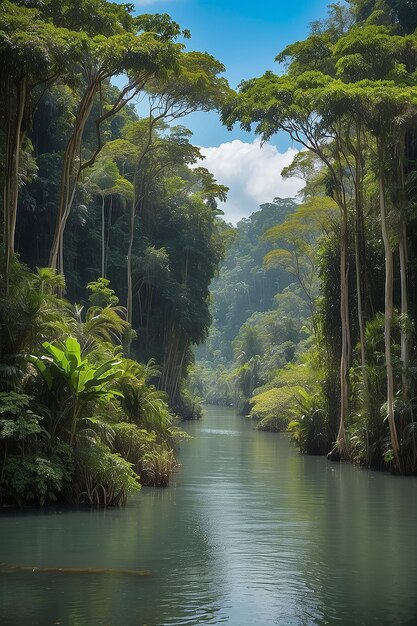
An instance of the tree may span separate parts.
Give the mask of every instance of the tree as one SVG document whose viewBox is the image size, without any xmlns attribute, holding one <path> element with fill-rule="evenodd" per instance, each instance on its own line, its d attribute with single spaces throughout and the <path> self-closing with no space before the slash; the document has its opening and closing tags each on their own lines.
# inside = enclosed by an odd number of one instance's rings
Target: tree
<svg viewBox="0 0 417 626">
<path fill-rule="evenodd" d="M 97 195 L 101 196 L 101 276 L 106 278 L 106 226 L 105 203 L 106 198 L 110 198 L 109 222 L 111 218 L 110 212 L 112 204 L 112 200 L 114 196 L 118 196 L 124 199 L 128 203 L 133 201 L 133 185 L 129 180 L 121 175 L 115 162 L 110 158 L 105 158 L 103 154 L 103 157 L 97 160 L 95 164 L 91 169 L 89 178 L 96 188 Z"/>
<path fill-rule="evenodd" d="M 135 168 L 134 185 L 134 196 L 130 218 L 130 230 L 127 260 L 127 289 L 128 295 L 127 304 L 128 320 L 131 321 L 132 309 L 132 253 L 136 216 L 145 200 L 150 188 L 156 177 L 160 176 L 163 170 L 178 164 L 181 159 L 185 163 L 195 163 L 201 156 L 196 148 L 189 144 L 187 134 L 178 127 L 177 135 L 173 132 L 171 136 L 174 141 L 166 142 L 162 136 L 155 145 L 155 131 L 163 124 L 169 124 L 195 111 L 206 111 L 219 108 L 229 90 L 227 81 L 218 75 L 224 71 L 224 66 L 207 53 L 191 52 L 183 53 L 179 61 L 179 71 L 172 72 L 162 80 L 156 79 L 150 83 L 148 88 L 150 96 L 149 118 L 129 131 L 132 140 L 140 147 Z M 181 148 L 185 154 L 180 156 Z"/>
<path fill-rule="evenodd" d="M 108 389 L 108 384 L 122 374 L 122 370 L 117 368 L 121 361 L 115 359 L 109 360 L 96 367 L 90 364 L 87 359 L 82 357 L 80 343 L 74 338 L 68 337 L 62 345 L 54 345 L 48 342 L 43 342 L 43 348 L 47 354 L 40 357 L 33 356 L 32 361 L 45 380 L 48 390 L 56 401 L 57 412 L 55 425 L 62 430 L 61 420 L 66 426 L 69 444 L 73 446 L 79 422 L 85 419 L 83 412 L 88 402 L 103 396 L 110 398 L 117 392 Z M 51 435 L 56 436 L 55 429 Z"/>
<path fill-rule="evenodd" d="M 265 257 L 266 266 L 282 266 L 297 279 L 309 303 L 311 314 L 314 321 L 314 302 L 317 292 L 317 240 L 320 234 L 327 231 L 333 218 L 337 206 L 331 198 L 317 197 L 297 207 L 294 213 L 289 214 L 284 222 L 268 229 L 263 236 L 266 240 L 275 244 L 282 242 L 282 247 L 272 249 Z"/>
<path fill-rule="evenodd" d="M 147 83 L 153 78 L 164 75 L 168 68 L 172 69 L 176 67 L 181 45 L 173 42 L 180 33 L 178 25 L 167 16 L 143 16 L 133 19 L 129 14 L 129 6 L 98 2 L 94 3 L 88 23 L 91 37 L 88 41 L 88 47 L 79 64 L 78 68 L 82 76 L 79 92 L 79 102 L 72 130 L 65 149 L 63 160 L 55 231 L 50 253 L 49 263 L 51 267 L 63 268 L 63 236 L 75 194 L 77 182 L 82 171 L 93 164 L 102 147 L 102 126 L 107 121 L 143 90 Z M 95 150 L 85 160 L 82 153 L 82 144 L 84 129 L 92 111 L 95 100 L 101 89 L 112 77 L 125 72 L 128 78 L 128 84 L 121 89 L 116 101 L 107 106 L 102 102 L 102 109 L 95 121 L 97 133 L 97 144 Z M 145 29 L 158 27 L 158 30 L 149 31 Z"/>
<path fill-rule="evenodd" d="M 22 151 L 29 148 L 25 141 L 35 107 L 47 89 L 68 72 L 70 66 L 79 60 L 88 42 L 85 34 L 58 27 L 43 20 L 39 9 L 27 8 L 5 0 L 0 7 L 0 88 L 1 108 L 0 121 L 2 133 L 3 173 L 3 246 L 6 286 L 8 283 L 11 260 L 14 250 L 18 198 L 21 170 L 21 159 Z"/>
<path fill-rule="evenodd" d="M 256 123 L 256 132 L 261 135 L 264 141 L 280 130 L 284 130 L 297 142 L 318 156 L 326 167 L 329 175 L 328 192 L 338 205 L 341 215 L 340 242 L 340 281 L 341 299 L 340 310 L 342 334 L 342 340 L 340 364 L 340 375 L 341 397 L 339 427 L 335 444 L 342 456 L 347 456 L 347 449 L 345 431 L 345 421 L 348 411 L 348 369 L 351 349 L 349 318 L 347 252 L 348 246 L 348 192 L 344 175 L 344 162 L 342 136 L 343 130 L 342 121 L 339 116 L 327 119 L 322 114 L 322 94 L 333 80 L 331 76 L 318 71 L 306 71 L 298 75 L 277 76 L 268 71 L 263 77 L 242 83 L 240 95 L 231 98 L 224 110 L 223 119 L 230 126 L 238 120 L 243 128 L 249 130 L 252 124 Z"/>
</svg>

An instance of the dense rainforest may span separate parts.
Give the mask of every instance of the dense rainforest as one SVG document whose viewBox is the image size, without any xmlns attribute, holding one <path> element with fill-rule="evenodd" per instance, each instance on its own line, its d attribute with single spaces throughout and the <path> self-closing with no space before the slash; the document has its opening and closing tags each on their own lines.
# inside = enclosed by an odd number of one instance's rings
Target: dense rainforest
<svg viewBox="0 0 417 626">
<path fill-rule="evenodd" d="M 211 312 L 213 320 L 207 340 L 196 352 L 197 363 L 192 368 L 189 385 L 193 392 L 211 404 L 235 405 L 241 415 L 250 412 L 250 400 L 255 390 L 271 381 L 272 372 L 293 362 L 296 354 L 300 353 L 305 342 L 309 340 L 309 333 L 306 328 L 310 314 L 307 298 L 291 272 L 291 268 L 278 264 L 265 262 L 267 255 L 275 252 L 273 244 L 264 238 L 264 233 L 278 224 L 282 224 L 297 211 L 297 204 L 291 199 L 276 198 L 273 202 L 264 204 L 248 218 L 241 220 L 235 229 L 229 231 L 227 250 L 218 278 L 214 279 L 211 286 Z M 260 427 L 271 428 L 266 422 L 261 422 Z M 279 419 L 278 408 L 274 407 L 273 411 Z"/>
<path fill-rule="evenodd" d="M 205 52 L 186 51 L 182 42 L 191 36 L 166 14 L 133 16 L 133 6 L 100 0 L 28 2 L 6 0 L 0 4 L 0 138 L 2 198 L 0 328 L 0 502 L 4 504 L 42 504 L 59 501 L 113 505 L 125 501 L 127 493 L 143 484 L 166 484 L 175 462 L 173 446 L 181 435 L 174 416 L 195 417 L 201 408 L 187 393 L 184 382 L 193 346 L 205 338 L 210 322 L 207 290 L 225 249 L 217 202 L 225 199 L 227 189 L 217 183 L 210 172 L 196 163 L 201 157 L 181 119 L 192 111 L 218 110 L 229 90 L 221 63 Z"/>
<path fill-rule="evenodd" d="M 234 404 L 266 430 L 288 430 L 303 454 L 322 454 L 404 474 L 417 472 L 416 392 L 416 293 L 417 27 L 414 3 L 406 0 L 356 0 L 330 6 L 327 20 L 312 23 L 309 38 L 287 46 L 276 58 L 282 69 L 242 82 L 236 92 L 229 88 L 220 62 L 207 53 L 191 51 L 184 45 L 191 35 L 166 14 L 134 14 L 132 5 L 105 1 L 3 0 L 0 4 L 0 181 L 1 185 L 0 332 L 0 503 L 5 504 L 45 504 L 56 500 L 77 503 L 117 504 L 141 484 L 166 484 L 175 462 L 174 444 L 182 435 L 176 419 L 199 416 L 197 395 L 212 403 Z M 227 128 L 237 123 L 266 141 L 279 132 L 287 133 L 300 150 L 283 175 L 303 178 L 306 184 L 298 200 L 275 198 L 233 228 L 222 220 L 218 206 L 229 190 L 200 164 L 201 154 L 181 120 L 190 112 L 218 110 Z M 199 345 L 197 365 L 193 367 L 193 347 Z M 208 291 L 223 260 L 221 273 Z"/>
<path fill-rule="evenodd" d="M 289 214 L 263 229 L 262 240 L 272 247 L 263 251 L 265 268 L 275 267 L 291 275 L 299 292 L 289 285 L 282 291 L 282 279 L 276 278 L 277 301 L 265 312 L 261 302 L 233 338 L 234 365 L 223 378 L 232 384 L 227 403 L 243 397 L 244 405 L 264 428 L 288 429 L 303 453 L 328 454 L 332 460 L 347 459 L 372 467 L 389 468 L 396 473 L 413 474 L 417 471 L 416 406 L 416 228 L 417 48 L 415 3 L 401 0 L 352 0 L 346 4 L 330 6 L 328 19 L 312 24 L 310 37 L 286 47 L 276 58 L 283 68 L 281 73 L 266 72 L 263 76 L 242 82 L 238 93 L 230 96 L 223 110 L 223 120 L 230 128 L 237 122 L 246 130 L 254 129 L 264 142 L 283 130 L 301 148 L 285 175 L 295 174 L 307 181 L 298 205 Z M 309 311 L 308 324 L 297 328 L 297 317 L 290 313 L 296 331 L 308 332 L 304 347 L 296 337 L 297 351 L 291 345 L 289 359 L 284 339 L 295 341 L 290 335 L 274 340 L 272 318 L 284 324 L 282 297 L 293 293 L 301 296 Z M 222 314 L 222 287 L 220 282 L 214 307 L 215 315 Z M 242 287 L 250 297 L 249 272 Z M 239 303 L 239 294 L 232 294 L 229 306 Z M 250 308 L 237 305 L 246 318 Z M 231 270 L 227 265 L 222 276 L 225 281 Z M 215 349 L 216 337 L 212 336 L 210 345 Z M 224 354 L 218 354 L 216 368 Z M 275 347 L 279 353 L 270 359 Z"/>
</svg>

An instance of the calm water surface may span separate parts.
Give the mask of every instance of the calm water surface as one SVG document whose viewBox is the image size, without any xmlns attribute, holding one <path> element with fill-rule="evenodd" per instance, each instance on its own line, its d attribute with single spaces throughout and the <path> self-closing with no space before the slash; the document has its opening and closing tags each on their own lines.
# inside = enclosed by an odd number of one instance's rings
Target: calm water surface
<svg viewBox="0 0 417 626">
<path fill-rule="evenodd" d="M 37 567 L 78 567 L 148 569 L 154 573 L 150 578 L 134 578 L 121 575 L 14 573 L 0 574 L 0 625 L 133 626 L 228 624 L 234 626 L 277 625 L 417 626 L 417 481 L 354 468 L 348 464 L 334 465 L 321 458 L 303 458 L 289 444 L 286 434 L 269 434 L 253 431 L 251 423 L 227 409 L 210 408 L 203 421 L 185 426 L 194 439 L 181 445 L 181 467 L 172 486 L 166 490 L 144 489 L 125 508 L 110 510 L 60 509 L 0 512 L 0 562 Z"/>
</svg>

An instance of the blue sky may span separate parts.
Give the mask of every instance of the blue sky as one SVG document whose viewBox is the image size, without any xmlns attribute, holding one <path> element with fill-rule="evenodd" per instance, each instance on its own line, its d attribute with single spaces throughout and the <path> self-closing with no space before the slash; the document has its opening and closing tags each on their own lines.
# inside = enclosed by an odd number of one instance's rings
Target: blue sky
<svg viewBox="0 0 417 626">
<path fill-rule="evenodd" d="M 267 70 L 280 71 L 279 65 L 273 61 L 275 56 L 287 45 L 308 36 L 310 22 L 326 17 L 328 2 L 321 0 L 171 0 L 138 0 L 134 3 L 137 13 L 168 13 L 180 24 L 181 28 L 191 30 L 192 38 L 186 44 L 188 49 L 209 52 L 226 66 L 225 76 L 235 89 L 241 80 L 261 75 Z M 236 126 L 231 132 L 222 125 L 216 113 L 196 113 L 184 119 L 182 123 L 193 131 L 193 144 L 200 146 L 205 159 L 201 164 L 211 170 L 218 181 L 230 187 L 227 203 L 222 206 L 225 213 L 225 219 L 233 223 L 255 211 L 261 203 L 270 201 L 275 197 L 295 197 L 303 185 L 300 180 L 294 179 L 283 181 L 280 175 L 282 168 L 290 164 L 299 146 L 292 146 L 287 136 L 282 132 L 262 148 L 253 134 L 242 131 Z"/>
<path fill-rule="evenodd" d="M 306 36 L 311 22 L 326 16 L 328 2 L 321 0 L 250 0 L 140 0 L 134 3 L 138 12 L 168 13 L 184 28 L 188 28 L 193 36 L 187 44 L 187 48 L 209 52 L 225 65 L 226 69 L 225 75 L 232 87 L 236 88 L 241 80 L 261 75 L 267 70 L 279 71 L 279 66 L 274 61 L 275 55 L 287 45 Z M 204 146 L 212 146 L 238 138 L 248 142 L 251 136 L 237 128 L 231 133 L 220 124 L 216 114 L 196 114 L 187 119 L 187 124 L 194 133 L 194 142 Z M 282 149 L 289 146 L 288 139 L 283 135 L 274 139 L 273 143 Z"/>
</svg>

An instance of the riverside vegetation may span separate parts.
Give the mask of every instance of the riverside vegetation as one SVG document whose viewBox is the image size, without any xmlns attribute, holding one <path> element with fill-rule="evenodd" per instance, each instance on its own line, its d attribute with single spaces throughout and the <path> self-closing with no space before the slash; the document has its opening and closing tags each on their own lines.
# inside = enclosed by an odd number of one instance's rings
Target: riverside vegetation
<svg viewBox="0 0 417 626">
<path fill-rule="evenodd" d="M 312 24 L 310 37 L 288 46 L 275 59 L 284 66 L 282 73 L 267 72 L 261 77 L 244 81 L 223 108 L 223 121 L 231 128 L 237 121 L 246 131 L 253 127 L 264 142 L 278 131 L 285 131 L 302 149 L 284 174 L 301 176 L 306 182 L 299 204 L 289 211 L 277 201 L 276 225 L 267 220 L 265 208 L 237 226 L 237 260 L 226 259 L 213 307 L 216 324 L 200 363 L 207 399 L 240 405 L 243 413 L 250 412 L 262 429 L 288 430 L 303 454 L 329 454 L 330 459 L 346 459 L 403 474 L 417 473 L 416 390 L 416 282 L 417 44 L 415 3 L 402 0 L 354 0 L 330 5 L 328 18 Z M 274 267 L 282 273 L 275 276 L 275 303 L 270 281 L 267 300 L 253 300 L 255 289 L 260 289 Z M 221 381 L 221 391 L 213 390 L 211 372 L 215 369 Z M 241 311 L 240 324 L 232 328 L 234 307 Z M 254 234 L 262 236 L 262 243 L 248 244 Z M 227 308 L 222 298 L 223 291 L 229 293 Z M 226 336 L 229 340 L 228 351 L 221 345 Z M 253 269 L 240 273 L 245 264 Z"/>
<path fill-rule="evenodd" d="M 186 50 L 182 42 L 191 36 L 167 15 L 134 15 L 131 6 L 98 0 L 3 1 L 0 6 L 1 295 L 0 302 L 0 500 L 2 504 L 45 504 L 56 501 L 117 505 L 140 484 L 166 484 L 175 461 L 173 447 L 180 434 L 173 416 L 198 417 L 199 405 L 190 388 L 212 402 L 235 403 L 265 430 L 289 430 L 303 453 L 323 454 L 405 474 L 417 472 L 416 396 L 416 201 L 417 47 L 415 6 L 406 0 L 355 0 L 330 6 L 328 19 L 313 24 L 309 38 L 289 46 L 277 56 L 285 71 L 244 81 L 236 94 L 221 76 L 224 66 L 209 54 Z M 254 128 L 263 141 L 282 130 L 303 148 L 284 175 L 302 177 L 307 182 L 299 201 L 276 199 L 233 229 L 221 221 L 218 206 L 228 192 L 205 167 L 196 167 L 200 154 L 180 120 L 190 112 L 220 110 L 224 124 Z M 193 347 L 205 341 L 212 315 L 215 322 L 187 388 L 186 377 L 193 360 Z M 209 287 L 228 246 L 229 251 L 209 309 Z M 140 116 L 132 102 L 149 102 L 149 110 Z M 123 74 L 124 86 L 116 87 L 111 80 Z"/>
<path fill-rule="evenodd" d="M 191 133 L 178 121 L 191 111 L 219 109 L 229 89 L 220 62 L 204 52 L 186 51 L 180 40 L 190 38 L 167 14 L 133 16 L 133 7 L 100 0 L 25 2 L 4 0 L 0 6 L 0 132 L 2 212 L 0 288 L 0 502 L 4 504 L 46 504 L 57 501 L 111 505 L 125 502 L 128 493 L 141 485 L 166 485 L 175 463 L 174 445 L 182 436 L 174 416 L 193 417 L 200 408 L 186 392 L 184 381 L 193 345 L 203 340 L 209 325 L 208 287 L 223 253 L 223 238 L 218 216 L 217 199 L 224 200 L 227 190 L 204 167 L 193 167 L 201 153 L 190 143 Z M 150 110 L 140 117 L 131 102 L 146 97 Z M 114 87 L 111 79 L 124 75 L 124 87 Z"/>
</svg>

